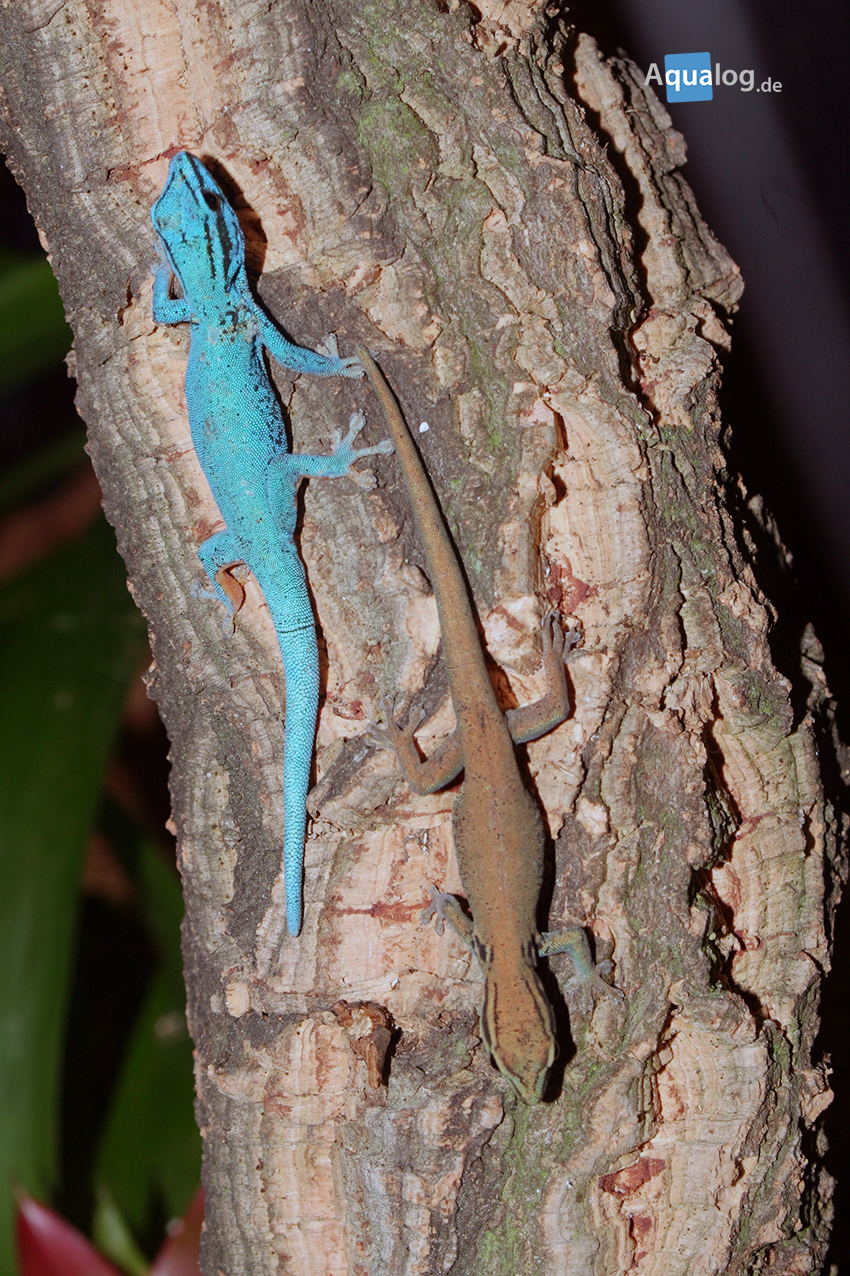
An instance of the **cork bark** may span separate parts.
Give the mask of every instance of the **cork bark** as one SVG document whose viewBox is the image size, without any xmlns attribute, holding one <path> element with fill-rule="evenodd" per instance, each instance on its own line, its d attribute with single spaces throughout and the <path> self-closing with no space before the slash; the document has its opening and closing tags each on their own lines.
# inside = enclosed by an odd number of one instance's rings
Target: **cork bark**
<svg viewBox="0 0 850 1276">
<path fill-rule="evenodd" d="M 813 635 L 791 668 L 772 665 L 771 618 L 741 514 L 746 496 L 725 468 L 716 390 L 741 282 L 737 268 L 703 223 L 682 173 L 685 145 L 631 63 L 603 60 L 592 41 L 537 4 L 254 3 L 243 0 L 6 0 L 1 8 L 3 145 L 48 245 L 75 336 L 74 368 L 104 502 L 154 643 L 150 686 L 172 739 L 173 814 L 186 897 L 184 948 L 207 1195 L 204 1273 L 316 1276 L 452 1272 L 456 1276 L 815 1272 L 823 1257 L 829 1213 L 817 1119 L 830 1100 L 826 1066 L 812 1052 L 835 887 L 840 824 L 817 767 L 831 749 L 829 702 Z M 323 689 L 301 937 L 276 951 L 263 924 L 279 896 L 284 682 L 269 614 L 252 582 L 234 634 L 222 633 L 222 611 L 198 594 L 197 544 L 218 525 L 218 513 L 191 446 L 182 387 L 189 333 L 152 324 L 150 207 L 176 148 L 209 158 L 241 213 L 259 296 L 292 338 L 311 347 L 334 331 L 345 355 L 360 341 L 377 352 L 415 431 L 463 559 L 505 707 L 541 694 L 539 619 L 552 607 L 583 629 L 583 648 L 570 665 L 573 717 L 527 750 L 527 775 L 552 831 L 540 925 L 586 924 L 625 998 L 568 1007 L 558 989 L 569 963 L 553 957 L 546 977 L 563 1038 L 553 1100 L 530 1109 L 517 1102 L 488 1060 L 477 1031 L 481 973 L 458 939 L 420 923 L 430 883 L 461 892 L 451 841 L 451 793 L 416 798 L 367 733 L 387 692 L 430 712 L 419 738 L 428 753 L 453 724 L 433 598 L 394 458 L 360 462 L 361 477 L 308 485 L 298 534 L 321 631 Z M 372 440 L 384 431 L 366 384 L 289 380 L 274 369 L 296 451 L 327 451 L 352 410 L 365 408 Z"/>
</svg>

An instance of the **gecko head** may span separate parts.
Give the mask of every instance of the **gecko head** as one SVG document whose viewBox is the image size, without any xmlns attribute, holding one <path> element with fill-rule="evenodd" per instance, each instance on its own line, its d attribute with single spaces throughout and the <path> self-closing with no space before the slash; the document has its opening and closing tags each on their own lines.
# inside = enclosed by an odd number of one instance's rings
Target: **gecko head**
<svg viewBox="0 0 850 1276">
<path fill-rule="evenodd" d="M 550 1070 L 558 1052 L 553 1011 L 531 961 L 523 961 L 510 970 L 491 970 L 487 973 L 481 1016 L 482 1036 L 496 1064 L 524 1102 L 531 1104 L 541 1102 Z"/>
<path fill-rule="evenodd" d="M 208 170 L 198 158 L 182 150 L 172 158 L 165 185 L 151 212 L 152 223 L 164 246 L 173 269 L 186 293 L 196 289 L 210 291 L 229 288 L 244 267 L 245 257 L 244 238 L 236 215 L 221 189 Z"/>
</svg>

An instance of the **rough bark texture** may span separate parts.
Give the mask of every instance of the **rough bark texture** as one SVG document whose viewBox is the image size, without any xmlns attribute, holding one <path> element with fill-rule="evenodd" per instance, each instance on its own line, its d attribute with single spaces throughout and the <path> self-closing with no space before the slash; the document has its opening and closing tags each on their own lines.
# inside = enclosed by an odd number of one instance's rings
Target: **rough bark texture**
<svg viewBox="0 0 850 1276">
<path fill-rule="evenodd" d="M 630 64 L 603 62 L 591 41 L 522 4 L 447 11 L 435 4 L 149 0 L 4 0 L 3 142 L 49 247 L 74 331 L 80 407 L 91 429 L 91 450 L 135 594 L 150 622 L 156 660 L 150 683 L 172 738 L 174 816 L 186 894 L 185 953 L 208 1197 L 204 1271 L 233 1273 L 659 1274 L 817 1271 L 823 1253 L 830 1182 L 819 1167 L 816 1119 L 830 1098 L 825 1067 L 811 1057 L 839 830 L 819 780 L 814 741 L 828 703 L 813 639 L 798 667 L 775 670 L 769 649 L 771 612 L 756 583 L 718 441 L 718 357 L 741 286 L 736 267 L 702 222 L 680 172 L 685 146 Z M 539 694 L 539 615 L 553 605 L 584 627 L 584 651 L 571 665 L 574 717 L 528 750 L 529 777 L 547 813 L 554 846 L 541 919 L 586 921 L 628 999 L 569 1014 L 557 992 L 558 957 L 547 980 L 565 1035 L 557 1100 L 530 1110 L 513 1101 L 476 1036 L 480 973 L 458 940 L 419 924 L 429 882 L 460 890 L 450 842 L 450 794 L 415 799 L 365 733 L 382 693 L 400 691 L 435 713 L 420 737 L 426 751 L 451 725 L 435 610 L 394 459 L 375 461 L 376 483 L 310 484 L 299 538 L 327 650 L 302 935 L 275 960 L 255 934 L 276 888 L 281 821 L 282 677 L 269 618 L 252 588 L 234 637 L 222 636 L 220 611 L 192 592 L 201 573 L 193 550 L 218 517 L 190 444 L 182 391 L 188 333 L 152 325 L 150 207 L 177 146 L 217 160 L 243 218 L 263 301 L 296 341 L 312 345 L 335 330 L 345 354 L 360 340 L 377 350 L 413 424 L 462 553 L 506 705 Z M 325 450 L 356 405 L 382 427 L 365 385 L 279 382 L 297 450 Z"/>
</svg>

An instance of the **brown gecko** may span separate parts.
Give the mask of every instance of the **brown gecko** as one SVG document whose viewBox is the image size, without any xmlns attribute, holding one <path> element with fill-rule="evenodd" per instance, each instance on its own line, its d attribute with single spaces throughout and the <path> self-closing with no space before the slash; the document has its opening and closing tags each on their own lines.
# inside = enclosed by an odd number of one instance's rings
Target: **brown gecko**
<svg viewBox="0 0 850 1276">
<path fill-rule="evenodd" d="M 578 983 L 616 992 L 596 972 L 584 930 L 575 927 L 541 937 L 534 922 L 543 876 L 545 833 L 541 812 L 522 781 L 513 745 L 539 737 L 565 719 L 570 711 L 564 664 L 565 641 L 572 646 L 580 635 L 572 630 L 565 638 L 559 618 L 548 616 L 543 625 L 543 661 L 549 690 L 537 703 L 503 712 L 498 704 L 486 665 L 461 565 L 419 453 L 388 384 L 367 350 L 356 351 L 382 406 L 404 476 L 437 603 L 442 640 L 457 728 L 428 760 L 421 760 L 412 737 L 424 717 L 421 708 L 410 714 L 405 728 L 395 722 L 392 699 L 385 702 L 389 726 L 382 734 L 394 748 L 407 783 L 420 795 L 440 790 L 464 770 L 464 781 L 453 808 L 454 846 L 473 920 L 464 913 L 455 897 L 432 890 L 434 911 L 453 926 L 477 956 L 486 979 L 480 1017 L 482 1038 L 497 1065 L 527 1104 L 541 1101 L 557 1050 L 554 1014 L 536 969 L 539 957 L 566 950 L 572 955 Z"/>
</svg>

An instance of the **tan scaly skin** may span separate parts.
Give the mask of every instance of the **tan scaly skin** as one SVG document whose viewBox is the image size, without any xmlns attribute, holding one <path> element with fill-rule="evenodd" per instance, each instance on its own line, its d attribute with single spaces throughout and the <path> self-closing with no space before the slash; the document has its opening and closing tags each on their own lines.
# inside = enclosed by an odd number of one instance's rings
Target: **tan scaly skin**
<svg viewBox="0 0 850 1276">
<path fill-rule="evenodd" d="M 384 734 L 396 751 L 404 777 L 417 794 L 435 793 L 464 770 L 464 782 L 453 809 L 454 845 L 472 917 L 471 922 L 454 897 L 433 891 L 433 910 L 455 928 L 479 959 L 485 979 L 480 1032 L 495 1062 L 526 1103 L 540 1102 L 557 1050 L 554 1014 L 536 970 L 538 956 L 568 950 L 573 958 L 578 984 L 615 991 L 598 976 L 583 929 L 575 928 L 540 937 L 535 920 L 543 873 L 545 833 L 540 811 L 522 781 L 513 745 L 539 737 L 565 719 L 570 711 L 564 664 L 565 638 L 558 618 L 548 616 L 543 627 L 543 659 L 549 690 L 538 703 L 502 713 L 489 678 L 461 566 L 424 466 L 389 386 L 369 353 L 362 347 L 356 352 L 380 401 L 402 467 L 436 599 L 457 728 L 430 759 L 421 760 L 412 737 L 423 716 L 419 709 L 402 729 L 395 722 L 391 701 L 385 703 L 389 726 Z M 579 634 L 568 634 L 572 646 Z"/>
</svg>

